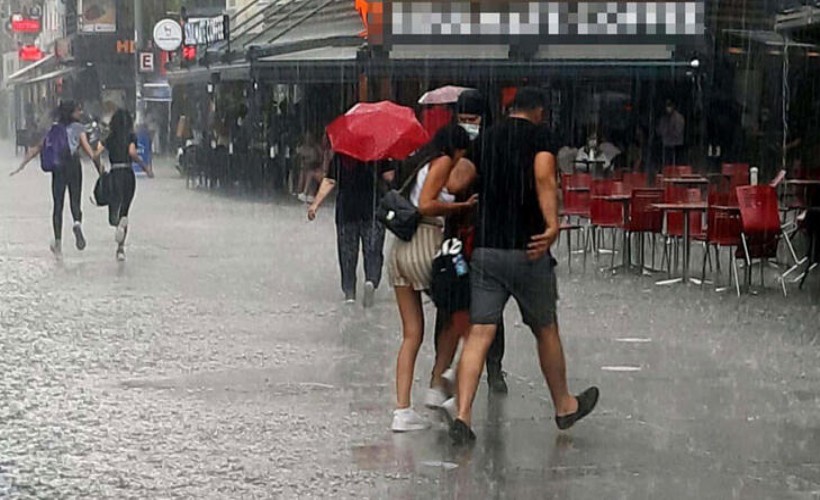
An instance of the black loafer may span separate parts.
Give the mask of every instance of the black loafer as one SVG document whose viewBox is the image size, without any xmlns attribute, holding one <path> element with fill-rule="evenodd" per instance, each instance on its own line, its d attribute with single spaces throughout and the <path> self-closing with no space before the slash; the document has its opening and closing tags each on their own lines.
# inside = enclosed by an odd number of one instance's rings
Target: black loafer
<svg viewBox="0 0 820 500">
<path fill-rule="evenodd" d="M 557 425 L 560 430 L 566 430 L 570 428 L 577 422 L 591 413 L 595 407 L 599 398 L 599 388 L 592 386 L 576 397 L 578 404 L 578 408 L 575 413 L 563 416 L 556 416 L 555 419 Z"/>
<path fill-rule="evenodd" d="M 449 431 L 449 436 L 455 445 L 462 445 L 471 443 L 475 441 L 476 437 L 474 433 L 466 423 L 459 419 L 456 419 L 453 423 Z"/>
</svg>

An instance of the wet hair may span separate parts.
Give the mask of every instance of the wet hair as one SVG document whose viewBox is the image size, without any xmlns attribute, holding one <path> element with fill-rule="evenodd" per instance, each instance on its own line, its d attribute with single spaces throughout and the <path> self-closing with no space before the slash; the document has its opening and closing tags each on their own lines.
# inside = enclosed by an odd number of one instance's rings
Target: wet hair
<svg viewBox="0 0 820 500">
<path fill-rule="evenodd" d="M 516 93 L 511 108 L 516 111 L 533 111 L 539 108 L 547 109 L 546 100 L 546 95 L 542 89 L 535 87 L 521 87 Z"/>
<path fill-rule="evenodd" d="M 66 100 L 60 102 L 58 106 L 56 114 L 57 116 L 57 120 L 60 124 L 67 125 L 75 121 L 73 117 L 74 112 L 80 107 L 75 101 L 71 100 Z"/>
<path fill-rule="evenodd" d="M 468 133 L 461 127 L 457 125 L 448 125 L 438 130 L 429 144 L 431 150 L 442 153 L 453 158 L 457 150 L 466 150 L 469 146 L 471 141 Z"/>
<path fill-rule="evenodd" d="M 119 108 L 115 112 L 111 119 L 109 126 L 110 132 L 105 144 L 108 150 L 127 151 L 132 138 L 133 130 L 133 120 L 129 112 L 125 109 Z"/>
<path fill-rule="evenodd" d="M 446 155 L 452 158 L 458 150 L 464 150 L 468 148 L 471 143 L 469 135 L 463 128 L 456 124 L 450 124 L 439 129 L 431 140 L 410 157 L 400 163 L 398 167 L 399 175 L 397 180 L 398 184 L 402 184 L 420 166 L 431 161 L 439 156 Z"/>
</svg>

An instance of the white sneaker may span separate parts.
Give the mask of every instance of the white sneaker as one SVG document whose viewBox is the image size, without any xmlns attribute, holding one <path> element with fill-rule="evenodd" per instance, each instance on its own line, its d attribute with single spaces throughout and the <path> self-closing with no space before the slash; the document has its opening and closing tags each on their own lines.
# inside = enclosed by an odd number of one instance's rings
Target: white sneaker
<svg viewBox="0 0 820 500">
<path fill-rule="evenodd" d="M 394 415 L 391 427 L 392 432 L 407 432 L 424 430 L 430 427 L 430 423 L 411 408 L 407 408 L 405 409 L 398 409 L 394 410 Z"/>
<path fill-rule="evenodd" d="M 73 226 L 73 230 L 75 237 L 76 244 L 76 248 L 81 251 L 85 249 L 87 244 L 82 230 L 82 226 L 80 222 L 75 222 Z"/>
<path fill-rule="evenodd" d="M 126 259 L 125 251 L 123 245 L 119 245 L 116 254 L 116 260 L 119 262 L 124 262 Z"/>
<path fill-rule="evenodd" d="M 61 240 L 54 240 L 50 243 L 49 247 L 51 251 L 54 255 L 56 259 L 60 260 L 62 257 Z"/>
<path fill-rule="evenodd" d="M 450 425 L 455 421 L 458 416 L 458 411 L 457 402 L 454 397 L 448 399 L 442 404 L 440 408 L 448 420 Z"/>
<path fill-rule="evenodd" d="M 456 372 L 453 368 L 449 368 L 442 374 L 442 378 L 452 387 L 455 387 L 456 379 Z"/>
<path fill-rule="evenodd" d="M 369 308 L 373 306 L 375 298 L 375 292 L 376 288 L 374 283 L 370 281 L 367 281 L 364 286 L 364 290 L 363 305 L 365 308 Z"/>
<path fill-rule="evenodd" d="M 127 231 L 128 219 L 127 217 L 122 217 L 119 222 L 116 228 L 115 235 L 115 240 L 118 244 L 122 245 L 125 240 Z"/>
<path fill-rule="evenodd" d="M 436 409 L 441 408 L 445 401 L 446 401 L 451 397 L 445 391 L 443 387 L 432 387 L 427 389 L 425 400 L 425 405 L 427 408 Z"/>
</svg>

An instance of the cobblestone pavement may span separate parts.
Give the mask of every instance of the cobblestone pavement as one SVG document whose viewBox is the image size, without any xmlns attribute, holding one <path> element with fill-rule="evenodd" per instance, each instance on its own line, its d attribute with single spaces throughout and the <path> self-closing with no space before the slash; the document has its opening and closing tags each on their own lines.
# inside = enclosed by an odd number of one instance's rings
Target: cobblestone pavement
<svg viewBox="0 0 820 500">
<path fill-rule="evenodd" d="M 655 288 L 651 278 L 586 273 L 561 271 L 561 318 L 572 388 L 598 383 L 603 393 L 598 412 L 569 433 L 557 433 L 551 418 L 551 405 L 537 368 L 531 337 L 523 329 L 517 312 L 508 313 L 508 352 L 505 361 L 511 393 L 505 398 L 488 398 L 483 386 L 477 399 L 477 445 L 469 451 L 450 448 L 443 425 L 414 435 L 392 435 L 388 429 L 393 398 L 393 364 L 400 337 L 398 317 L 388 289 L 380 289 L 375 309 L 341 305 L 331 210 L 323 210 L 317 223 L 307 224 L 301 205 L 255 202 L 188 190 L 172 169 L 162 167 L 156 180 L 140 179 L 131 219 L 127 264 L 115 262 L 113 235 L 103 210 L 84 203 L 87 250 L 79 254 L 66 241 L 64 262 L 56 263 L 49 252 L 49 179 L 33 165 L 17 178 L 6 177 L 15 160 L 5 144 L 0 176 L 0 498 L 574 498 L 820 498 L 820 311 L 817 291 L 794 292 L 784 300 L 773 286 L 756 296 L 735 297 L 697 288 Z M 416 401 L 420 400 L 432 361 L 432 348 L 425 344 L 417 369 Z M 86 201 L 94 178 L 86 168 Z"/>
</svg>

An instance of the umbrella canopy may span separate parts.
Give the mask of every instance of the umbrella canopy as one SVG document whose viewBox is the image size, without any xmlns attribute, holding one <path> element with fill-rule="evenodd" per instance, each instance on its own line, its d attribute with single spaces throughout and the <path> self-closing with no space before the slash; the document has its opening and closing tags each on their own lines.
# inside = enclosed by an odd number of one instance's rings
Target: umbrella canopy
<svg viewBox="0 0 820 500">
<path fill-rule="evenodd" d="M 460 94 L 466 90 L 474 90 L 469 88 L 456 86 L 446 86 L 426 92 L 419 100 L 418 103 L 424 105 L 453 104 L 457 102 Z"/>
<path fill-rule="evenodd" d="M 429 136 L 417 119 L 413 110 L 388 101 L 374 103 L 359 103 L 352 107 L 349 111 L 332 122 L 326 129 L 333 151 L 344 154 L 365 162 L 388 159 L 403 160 L 429 140 Z"/>
</svg>

